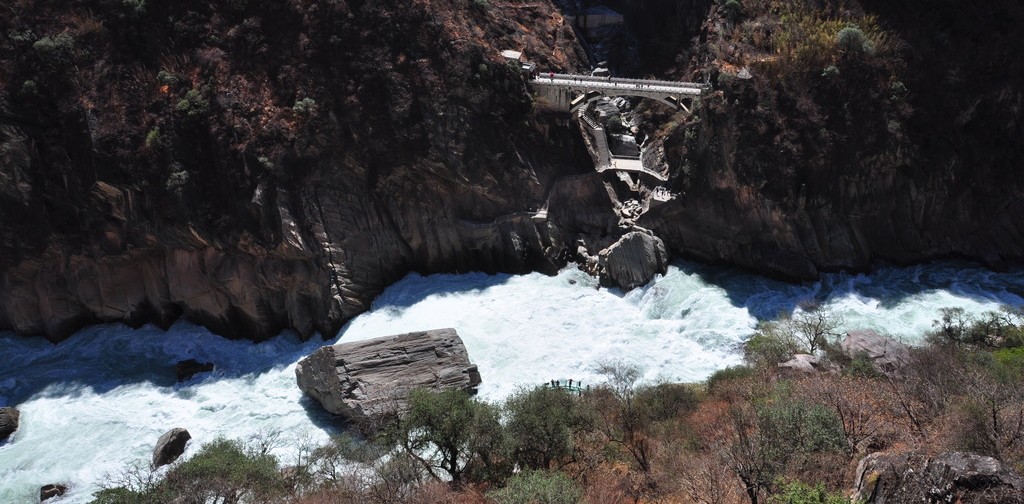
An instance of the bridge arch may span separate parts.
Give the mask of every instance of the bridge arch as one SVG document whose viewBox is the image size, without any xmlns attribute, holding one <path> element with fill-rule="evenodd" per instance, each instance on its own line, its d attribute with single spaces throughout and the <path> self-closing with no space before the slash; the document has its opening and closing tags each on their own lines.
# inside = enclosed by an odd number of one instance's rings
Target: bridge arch
<svg viewBox="0 0 1024 504">
<path fill-rule="evenodd" d="M 675 110 L 682 110 L 690 114 L 692 108 L 693 98 L 689 97 L 663 96 L 653 96 L 646 94 L 631 93 L 627 91 L 621 91 L 609 92 L 593 90 L 587 91 L 580 90 L 570 102 L 570 113 L 574 113 L 582 108 L 586 108 L 589 104 L 602 98 L 625 97 L 632 97 L 656 101 L 666 105 Z"/>
</svg>

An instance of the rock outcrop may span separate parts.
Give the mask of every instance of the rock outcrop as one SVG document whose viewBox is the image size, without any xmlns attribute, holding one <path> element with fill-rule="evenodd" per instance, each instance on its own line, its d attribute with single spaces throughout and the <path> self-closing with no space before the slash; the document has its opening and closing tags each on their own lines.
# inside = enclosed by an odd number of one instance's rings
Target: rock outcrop
<svg viewBox="0 0 1024 504">
<path fill-rule="evenodd" d="M 1024 502 L 1024 477 L 1010 467 L 1004 467 L 997 459 L 970 453 L 948 452 L 930 458 L 916 453 L 873 453 L 862 459 L 858 465 L 853 500 L 870 504 L 895 504 L 913 502 L 935 504 L 956 502 L 962 504 L 1000 504 Z"/>
<path fill-rule="evenodd" d="M 205 362 L 200 362 L 194 359 L 189 359 L 177 362 L 175 368 L 177 381 L 182 382 L 187 381 L 197 374 L 211 372 L 215 369 L 215 365 L 213 363 Z"/>
<path fill-rule="evenodd" d="M 545 71 L 585 69 L 587 57 L 555 6 L 547 1 L 481 10 L 480 2 L 330 2 L 249 3 L 173 2 L 127 16 L 122 3 L 90 0 L 80 5 L 87 15 L 68 17 L 57 2 L 33 2 L 0 20 L 0 32 L 24 34 L 0 39 L 0 115 L 0 328 L 60 340 L 87 323 L 170 324 L 181 316 L 227 336 L 262 340 L 291 327 L 303 336 L 332 335 L 391 283 L 410 272 L 553 272 L 575 257 L 578 238 L 591 245 L 616 234 L 618 217 L 568 116 L 535 114 L 521 74 L 501 57 L 501 49 L 516 48 Z M 912 48 L 905 73 L 891 75 L 901 64 L 841 67 L 842 79 L 824 78 L 820 69 L 775 77 L 717 78 L 726 58 L 741 66 L 758 54 L 744 54 L 708 0 L 616 2 L 645 33 L 641 74 L 691 60 L 668 79 L 712 81 L 693 117 L 667 116 L 651 122 L 645 150 L 663 157 L 672 198 L 652 206 L 633 221 L 659 238 L 632 237 L 607 258 L 605 281 L 625 288 L 643 284 L 671 253 L 802 280 L 834 268 L 867 269 L 875 259 L 909 262 L 953 255 L 999 264 L 1024 257 L 1024 206 L 1021 149 L 1009 139 L 1021 130 L 1021 54 L 1003 37 L 985 37 L 993 13 L 1010 13 L 1005 23 L 1019 24 L 1013 0 L 966 14 L 946 5 L 921 11 L 906 3 L 865 0 L 850 5 L 855 15 L 876 15 Z M 993 79 L 949 78 L 947 68 L 962 68 L 958 75 L 995 75 Z M 932 38 L 947 21 L 956 25 L 939 41 Z M 993 58 L 976 58 L 978 40 Z M 695 48 L 689 40 L 704 25 Z M 982 66 L 997 60 L 998 72 Z"/>
<path fill-rule="evenodd" d="M 7 440 L 7 438 L 17 430 L 19 426 L 20 412 L 16 409 L 12 407 L 4 407 L 0 409 L 0 442 Z"/>
<path fill-rule="evenodd" d="M 843 352 L 851 358 L 866 357 L 879 372 L 892 375 L 899 372 L 910 360 L 910 351 L 908 346 L 889 337 L 872 330 L 855 330 L 848 332 L 840 345 Z"/>
<path fill-rule="evenodd" d="M 822 270 L 866 270 L 879 260 L 906 264 L 934 258 L 969 257 L 995 267 L 1024 259 L 1024 180 L 1020 176 L 1024 153 L 1015 139 L 1022 133 L 1024 58 L 1012 43 L 984 37 L 995 25 L 1024 23 L 1024 12 L 1014 0 L 998 0 L 983 12 L 964 13 L 951 4 L 933 3 L 925 10 L 900 2 L 864 0 L 848 3 L 841 16 L 876 16 L 891 40 L 900 40 L 904 50 L 873 53 L 869 59 L 835 57 L 833 78 L 791 61 L 794 72 L 770 65 L 749 64 L 765 47 L 732 29 L 732 23 L 710 14 L 695 45 L 686 40 L 678 52 L 689 51 L 689 65 L 678 65 L 678 80 L 709 78 L 714 89 L 703 98 L 695 116 L 668 135 L 648 143 L 649 151 L 663 139 L 674 192 L 685 195 L 646 213 L 637 223 L 658 233 L 670 251 L 710 262 L 728 263 L 787 278 L 815 278 Z M 1000 67 L 997 79 L 961 79 L 939 86 L 951 66 L 964 75 L 984 75 Z M 751 5 L 743 19 L 785 24 L 777 15 Z M 976 54 L 999 54 L 1000 64 Z M 909 62 L 906 66 L 886 64 L 895 60 Z M 984 39 L 984 49 L 971 42 Z"/>
<path fill-rule="evenodd" d="M 608 286 L 616 286 L 629 290 L 646 284 L 651 281 L 656 274 L 665 273 L 668 265 L 668 255 L 661 239 L 646 230 L 629 231 L 613 244 L 599 253 L 600 279 L 602 284 Z"/>
<path fill-rule="evenodd" d="M 42 502 L 57 497 L 63 496 L 67 492 L 67 488 L 65 485 L 57 484 L 49 484 L 41 486 L 40 490 L 40 502 Z"/>
<path fill-rule="evenodd" d="M 184 452 L 186 445 L 191 438 L 190 434 L 186 429 L 180 428 L 174 428 L 161 436 L 154 447 L 151 465 L 154 469 L 171 463 L 178 459 Z"/>
<path fill-rule="evenodd" d="M 364 425 L 378 415 L 402 410 L 411 390 L 419 388 L 434 390 L 461 389 L 473 393 L 482 380 L 476 366 L 471 363 L 462 341 L 454 329 L 440 329 L 389 336 L 368 340 L 322 347 L 298 363 L 295 371 L 299 388 L 316 400 L 328 411 L 358 425 Z"/>
<path fill-rule="evenodd" d="M 121 4 L 88 1 L 91 24 L 105 27 L 73 42 L 67 82 L 42 84 L 32 43 L 0 40 L 0 81 L 19 83 L 0 91 L 0 328 L 60 340 L 87 323 L 168 324 L 182 317 L 230 337 L 263 340 L 291 327 L 304 336 L 333 334 L 387 286 L 411 271 L 555 272 L 565 261 L 563 236 L 573 239 L 602 214 L 584 204 L 564 207 L 588 190 L 589 158 L 564 116 L 532 116 L 529 93 L 519 71 L 507 64 L 500 50 L 517 47 L 542 67 L 555 70 L 582 67 L 586 56 L 554 6 L 543 1 L 518 9 L 481 10 L 471 4 L 383 4 L 369 9 L 356 2 L 246 5 L 242 27 L 235 5 L 171 3 L 127 23 Z M 42 34 L 78 32 L 75 26 L 51 24 L 63 11 L 38 2 L 0 20 L 0 30 Z M 128 68 L 159 68 L 168 57 L 183 64 L 146 77 L 145 94 L 136 91 Z M 360 36 L 390 26 L 384 38 L 370 43 Z M 82 103 L 118 103 L 118 107 L 83 107 Z M 219 34 L 212 39 L 196 36 L 193 29 Z M 550 218 L 533 220 L 539 209 L 548 208 Z M 123 39 L 138 45 L 127 54 Z M 184 20 L 172 30 L 167 18 Z"/>
<path fill-rule="evenodd" d="M 778 367 L 798 371 L 805 373 L 814 373 L 818 371 L 821 366 L 821 362 L 818 357 L 808 354 L 796 354 L 789 360 L 778 364 Z"/>
</svg>

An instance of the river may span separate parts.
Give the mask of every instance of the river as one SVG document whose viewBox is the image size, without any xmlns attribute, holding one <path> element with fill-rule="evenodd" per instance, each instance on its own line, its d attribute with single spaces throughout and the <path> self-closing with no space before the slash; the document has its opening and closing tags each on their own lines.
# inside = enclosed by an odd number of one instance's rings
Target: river
<svg viewBox="0 0 1024 504">
<path fill-rule="evenodd" d="M 597 383 L 596 364 L 619 360 L 642 367 L 645 381 L 701 381 L 720 368 L 740 363 L 738 348 L 759 321 L 793 309 L 802 301 L 815 298 L 843 318 L 846 328 L 876 328 L 913 344 L 930 327 L 940 308 L 957 306 L 978 314 L 1005 304 L 1024 304 L 1024 269 L 997 274 L 969 263 L 949 262 L 911 267 L 881 267 L 871 274 L 827 274 L 818 282 L 790 285 L 733 269 L 678 262 L 648 286 L 628 292 L 598 287 L 595 280 L 571 266 L 556 275 L 410 275 L 385 290 L 369 311 L 350 322 L 335 339 L 351 341 L 428 328 L 455 327 L 482 375 L 481 397 L 498 401 L 517 388 L 565 378 Z M 189 450 L 218 436 L 244 438 L 278 430 L 283 444 L 274 451 L 285 466 L 294 460 L 296 446 L 323 443 L 333 431 L 329 418 L 299 392 L 294 381 L 294 363 L 324 343 L 318 339 L 306 343 L 287 333 L 262 344 L 226 340 L 184 321 L 165 332 L 149 326 L 134 330 L 117 324 L 87 327 L 60 344 L 0 332 L 0 405 L 15 405 L 21 410 L 21 428 L 0 450 L 0 503 L 38 502 L 38 487 L 48 483 L 66 483 L 72 490 L 61 502 L 88 502 L 101 483 L 113 480 L 128 464 L 147 464 L 157 437 L 172 427 L 186 427 L 194 437 Z M 217 370 L 182 384 L 175 383 L 174 363 L 190 358 L 217 363 Z"/>
</svg>

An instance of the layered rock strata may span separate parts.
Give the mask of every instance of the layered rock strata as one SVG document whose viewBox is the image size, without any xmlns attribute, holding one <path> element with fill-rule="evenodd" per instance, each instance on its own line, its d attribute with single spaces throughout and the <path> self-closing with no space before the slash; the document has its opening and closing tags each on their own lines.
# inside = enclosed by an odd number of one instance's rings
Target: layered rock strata
<svg viewBox="0 0 1024 504">
<path fill-rule="evenodd" d="M 458 389 L 474 393 L 481 380 L 477 367 L 471 363 L 462 341 L 454 329 L 440 329 L 389 336 L 368 340 L 322 347 L 298 363 L 296 369 L 296 376 L 299 388 L 316 400 L 328 411 L 342 417 L 349 422 L 364 426 L 381 415 L 403 411 L 411 391 L 415 389 L 439 390 Z"/>
<path fill-rule="evenodd" d="M 1004 504 L 1014 502 L 1024 502 L 1024 476 L 993 458 L 970 453 L 951 452 L 929 457 L 915 453 L 873 453 L 861 460 L 857 468 L 853 500 L 870 504 L 892 504 L 910 502 L 941 503 L 955 502 L 965 504 Z"/>
</svg>

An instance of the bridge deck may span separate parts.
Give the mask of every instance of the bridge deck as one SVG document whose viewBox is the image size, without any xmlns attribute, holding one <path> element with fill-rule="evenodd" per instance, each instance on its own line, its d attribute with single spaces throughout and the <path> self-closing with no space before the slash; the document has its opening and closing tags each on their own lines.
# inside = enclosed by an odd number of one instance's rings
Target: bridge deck
<svg viewBox="0 0 1024 504">
<path fill-rule="evenodd" d="M 564 74 L 540 74 L 529 81 L 532 85 L 554 87 L 570 89 L 592 90 L 620 92 L 624 94 L 639 94 L 646 93 L 670 95 L 701 95 L 707 87 L 696 83 L 653 80 L 598 77 L 584 75 Z"/>
</svg>

